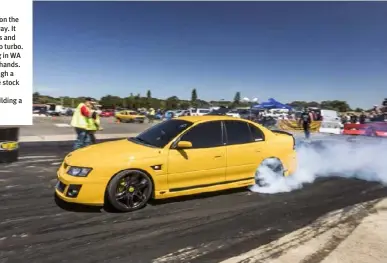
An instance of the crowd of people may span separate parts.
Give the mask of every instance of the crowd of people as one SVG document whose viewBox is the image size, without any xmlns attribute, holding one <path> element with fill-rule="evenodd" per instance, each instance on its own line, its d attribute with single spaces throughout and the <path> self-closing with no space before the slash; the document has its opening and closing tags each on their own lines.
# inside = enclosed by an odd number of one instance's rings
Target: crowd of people
<svg viewBox="0 0 387 263">
<path fill-rule="evenodd" d="M 385 107 L 379 107 L 375 105 L 372 110 L 373 111 L 367 112 L 363 111 L 359 114 L 351 113 L 345 113 L 341 114 L 341 121 L 343 124 L 348 123 L 355 123 L 364 124 L 369 121 L 373 122 L 386 121 L 387 119 L 387 112 Z"/>
</svg>

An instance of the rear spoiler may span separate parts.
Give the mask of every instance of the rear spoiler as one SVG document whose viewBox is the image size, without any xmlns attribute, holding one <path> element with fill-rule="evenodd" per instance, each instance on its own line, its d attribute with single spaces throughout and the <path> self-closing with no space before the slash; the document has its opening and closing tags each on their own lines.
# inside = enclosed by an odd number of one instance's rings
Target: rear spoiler
<svg viewBox="0 0 387 263">
<path fill-rule="evenodd" d="M 293 149 L 295 149 L 296 145 L 295 136 L 294 138 L 293 134 L 285 131 L 279 130 L 270 130 L 274 133 L 283 134 L 291 136 L 293 139 Z"/>
<path fill-rule="evenodd" d="M 290 136 L 293 136 L 293 134 L 285 131 L 279 130 L 270 130 L 275 133 L 286 134 Z"/>
</svg>

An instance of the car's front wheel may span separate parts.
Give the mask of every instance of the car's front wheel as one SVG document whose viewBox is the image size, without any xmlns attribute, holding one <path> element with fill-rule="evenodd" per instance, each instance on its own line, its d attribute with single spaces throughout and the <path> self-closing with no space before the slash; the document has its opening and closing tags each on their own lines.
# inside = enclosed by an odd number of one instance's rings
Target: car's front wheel
<svg viewBox="0 0 387 263">
<path fill-rule="evenodd" d="M 123 212 L 129 212 L 137 210 L 145 207 L 152 195 L 153 189 L 153 183 L 150 177 L 145 173 L 141 171 L 135 170 L 125 170 L 115 175 L 109 183 L 107 187 L 107 200 L 112 207 L 117 210 Z"/>
</svg>

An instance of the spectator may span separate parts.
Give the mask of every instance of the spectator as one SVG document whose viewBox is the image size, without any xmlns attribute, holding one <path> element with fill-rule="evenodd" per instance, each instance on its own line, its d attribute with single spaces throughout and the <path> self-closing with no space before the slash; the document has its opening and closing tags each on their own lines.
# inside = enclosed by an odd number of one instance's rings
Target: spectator
<svg viewBox="0 0 387 263">
<path fill-rule="evenodd" d="M 367 116 L 366 116 L 364 111 L 363 110 L 359 118 L 359 123 L 361 124 L 365 124 Z"/>
<path fill-rule="evenodd" d="M 74 150 L 87 146 L 93 143 L 93 139 L 90 131 L 93 129 L 94 121 L 97 117 L 97 112 L 92 110 L 92 106 L 93 98 L 85 98 L 84 102 L 79 104 L 75 110 L 71 122 L 71 126 L 75 128 L 76 133 L 77 137 L 74 146 Z"/>
<path fill-rule="evenodd" d="M 313 118 L 311 112 L 308 112 L 308 110 L 306 107 L 301 115 L 300 120 L 300 124 L 302 125 L 306 140 L 310 138 L 310 125 L 313 120 Z"/>
</svg>

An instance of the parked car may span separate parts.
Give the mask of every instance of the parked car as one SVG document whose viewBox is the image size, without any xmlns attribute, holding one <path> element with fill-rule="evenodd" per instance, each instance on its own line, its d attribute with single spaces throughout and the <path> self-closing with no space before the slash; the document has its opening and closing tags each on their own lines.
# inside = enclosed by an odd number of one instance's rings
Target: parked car
<svg viewBox="0 0 387 263">
<path fill-rule="evenodd" d="M 115 118 L 120 122 L 131 122 L 144 123 L 146 116 L 140 114 L 134 111 L 128 110 L 124 111 L 121 111 L 115 114 Z"/>
<path fill-rule="evenodd" d="M 103 110 L 100 115 L 102 117 L 114 117 L 115 113 L 114 110 Z"/>
</svg>

